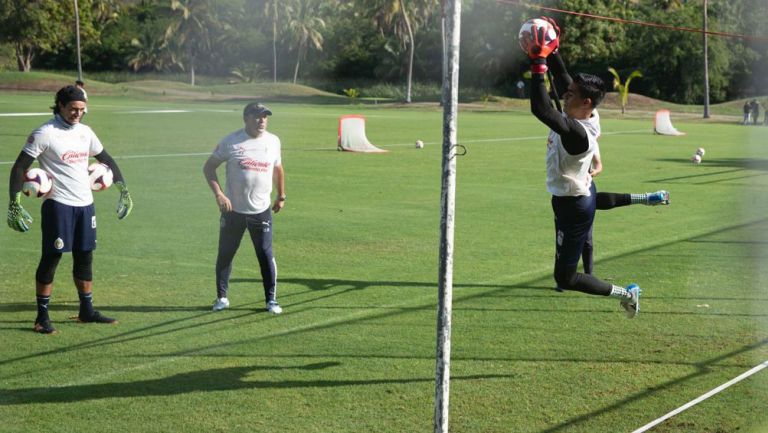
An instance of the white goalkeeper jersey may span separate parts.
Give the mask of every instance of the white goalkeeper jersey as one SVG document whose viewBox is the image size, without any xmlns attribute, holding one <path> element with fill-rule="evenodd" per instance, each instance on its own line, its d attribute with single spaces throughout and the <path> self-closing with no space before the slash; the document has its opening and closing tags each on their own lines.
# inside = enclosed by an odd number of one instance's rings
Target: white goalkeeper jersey
<svg viewBox="0 0 768 433">
<path fill-rule="evenodd" d="M 592 178 L 589 173 L 594 154 L 598 149 L 597 139 L 601 133 L 598 111 L 594 110 L 590 119 L 576 120 L 585 128 L 589 142 L 588 149 L 579 155 L 570 155 L 563 146 L 560 135 L 550 130 L 547 142 L 546 166 L 547 170 L 547 191 L 556 196 L 590 196 L 590 189 Z"/>
<path fill-rule="evenodd" d="M 104 149 L 102 144 L 90 127 L 81 123 L 70 125 L 57 116 L 32 132 L 23 148 L 24 152 L 38 160 L 41 168 L 50 174 L 53 179 L 53 187 L 51 192 L 45 199 L 52 199 L 60 203 L 71 206 L 86 206 L 93 203 L 93 197 L 88 174 L 89 157 L 100 154 Z"/>
<path fill-rule="evenodd" d="M 232 204 L 233 211 L 244 214 L 255 214 L 263 212 L 270 207 L 274 168 L 281 165 L 281 142 L 277 136 L 266 131 L 258 138 L 254 138 L 247 134 L 246 129 L 241 129 L 222 139 L 213 152 L 212 157 L 221 162 L 226 162 L 226 183 L 225 192 Z"/>
</svg>

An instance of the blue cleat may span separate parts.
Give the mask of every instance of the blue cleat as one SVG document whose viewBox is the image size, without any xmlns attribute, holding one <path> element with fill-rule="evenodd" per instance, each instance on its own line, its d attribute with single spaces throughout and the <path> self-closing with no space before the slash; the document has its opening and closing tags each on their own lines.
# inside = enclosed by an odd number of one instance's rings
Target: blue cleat
<svg viewBox="0 0 768 433">
<path fill-rule="evenodd" d="M 656 192 L 650 193 L 647 194 L 647 205 L 651 206 L 660 205 L 670 205 L 669 195 L 669 191 L 661 190 Z"/>
<path fill-rule="evenodd" d="M 633 283 L 626 287 L 626 291 L 632 296 L 629 298 L 625 298 L 620 301 L 620 305 L 626 312 L 627 317 L 631 319 L 635 317 L 639 312 L 640 309 L 639 304 L 639 300 L 642 290 L 638 285 Z"/>
</svg>

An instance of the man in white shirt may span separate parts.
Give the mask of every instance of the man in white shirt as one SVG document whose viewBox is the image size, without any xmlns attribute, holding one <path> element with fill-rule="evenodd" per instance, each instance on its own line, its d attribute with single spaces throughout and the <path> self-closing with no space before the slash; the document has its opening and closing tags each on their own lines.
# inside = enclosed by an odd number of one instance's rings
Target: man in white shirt
<svg viewBox="0 0 768 433">
<path fill-rule="evenodd" d="M 212 311 L 220 311 L 229 307 L 228 286 L 233 260 L 246 229 L 250 235 L 260 267 L 266 302 L 266 310 L 274 315 L 283 312 L 276 299 L 277 269 L 272 249 L 272 212 L 278 213 L 284 206 L 286 198 L 285 192 L 284 171 L 281 160 L 281 144 L 279 138 L 267 131 L 268 117 L 273 114 L 270 109 L 259 103 L 250 103 L 243 110 L 244 128 L 234 132 L 222 139 L 204 165 L 203 173 L 214 195 L 221 214 L 218 253 L 216 265 L 216 284 L 217 296 Z M 226 189 L 221 188 L 215 169 L 226 163 Z M 274 202 L 270 201 L 273 185 L 278 190 Z"/>
<path fill-rule="evenodd" d="M 9 183 L 10 200 L 7 221 L 10 228 L 20 232 L 28 232 L 32 219 L 21 204 L 20 197 L 25 173 L 36 159 L 53 180 L 53 189 L 45 198 L 41 208 L 42 254 L 36 273 L 36 289 L 38 313 L 33 330 L 45 334 L 52 334 L 56 332 L 49 319 L 48 309 L 56 268 L 64 252 L 71 252 L 73 259 L 73 276 L 80 300 L 79 315 L 75 318 L 82 322 L 115 323 L 115 319 L 104 316 L 92 307 L 92 253 L 96 246 L 96 219 L 88 168 L 90 156 L 110 167 L 114 176 L 115 184 L 120 191 L 117 210 L 119 220 L 125 218 L 131 211 L 133 203 L 119 168 L 114 160 L 104 149 L 102 144 L 91 128 L 81 123 L 86 107 L 85 97 L 82 91 L 73 86 L 65 86 L 57 92 L 53 109 L 54 117 L 31 133 L 12 168 Z"/>
</svg>

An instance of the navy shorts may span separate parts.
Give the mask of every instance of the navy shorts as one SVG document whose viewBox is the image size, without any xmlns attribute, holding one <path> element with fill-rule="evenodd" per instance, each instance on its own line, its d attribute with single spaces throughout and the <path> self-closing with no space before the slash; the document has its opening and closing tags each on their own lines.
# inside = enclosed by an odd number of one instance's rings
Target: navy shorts
<svg viewBox="0 0 768 433">
<path fill-rule="evenodd" d="M 563 197 L 557 196 L 552 196 L 552 206 L 555 217 L 556 241 L 556 262 L 562 265 L 578 265 L 584 245 L 590 235 L 594 220 L 596 208 L 596 189 L 592 183 L 590 196 Z"/>
<path fill-rule="evenodd" d="M 75 251 L 93 251 L 96 247 L 96 218 L 93 204 L 81 207 L 65 205 L 50 199 L 44 201 L 41 211 L 42 249 L 43 255 Z"/>
</svg>

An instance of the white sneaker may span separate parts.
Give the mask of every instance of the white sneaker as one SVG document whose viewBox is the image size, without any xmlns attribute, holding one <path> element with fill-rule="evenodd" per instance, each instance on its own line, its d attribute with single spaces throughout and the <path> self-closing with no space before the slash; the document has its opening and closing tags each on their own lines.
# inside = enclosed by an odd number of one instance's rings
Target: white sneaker
<svg viewBox="0 0 768 433">
<path fill-rule="evenodd" d="M 277 315 L 282 313 L 282 309 L 279 304 L 275 301 L 270 301 L 268 302 L 267 303 L 266 308 L 269 313 Z"/>
<path fill-rule="evenodd" d="M 220 311 L 229 308 L 230 304 L 227 298 L 225 297 L 223 298 L 217 298 L 214 303 L 212 309 L 212 311 Z"/>
<path fill-rule="evenodd" d="M 631 294 L 631 298 L 626 298 L 621 300 L 620 303 L 621 307 L 625 310 L 628 318 L 634 318 L 638 314 L 640 309 L 639 304 L 639 298 L 642 292 L 640 288 L 637 284 L 630 284 L 626 290 Z"/>
</svg>

